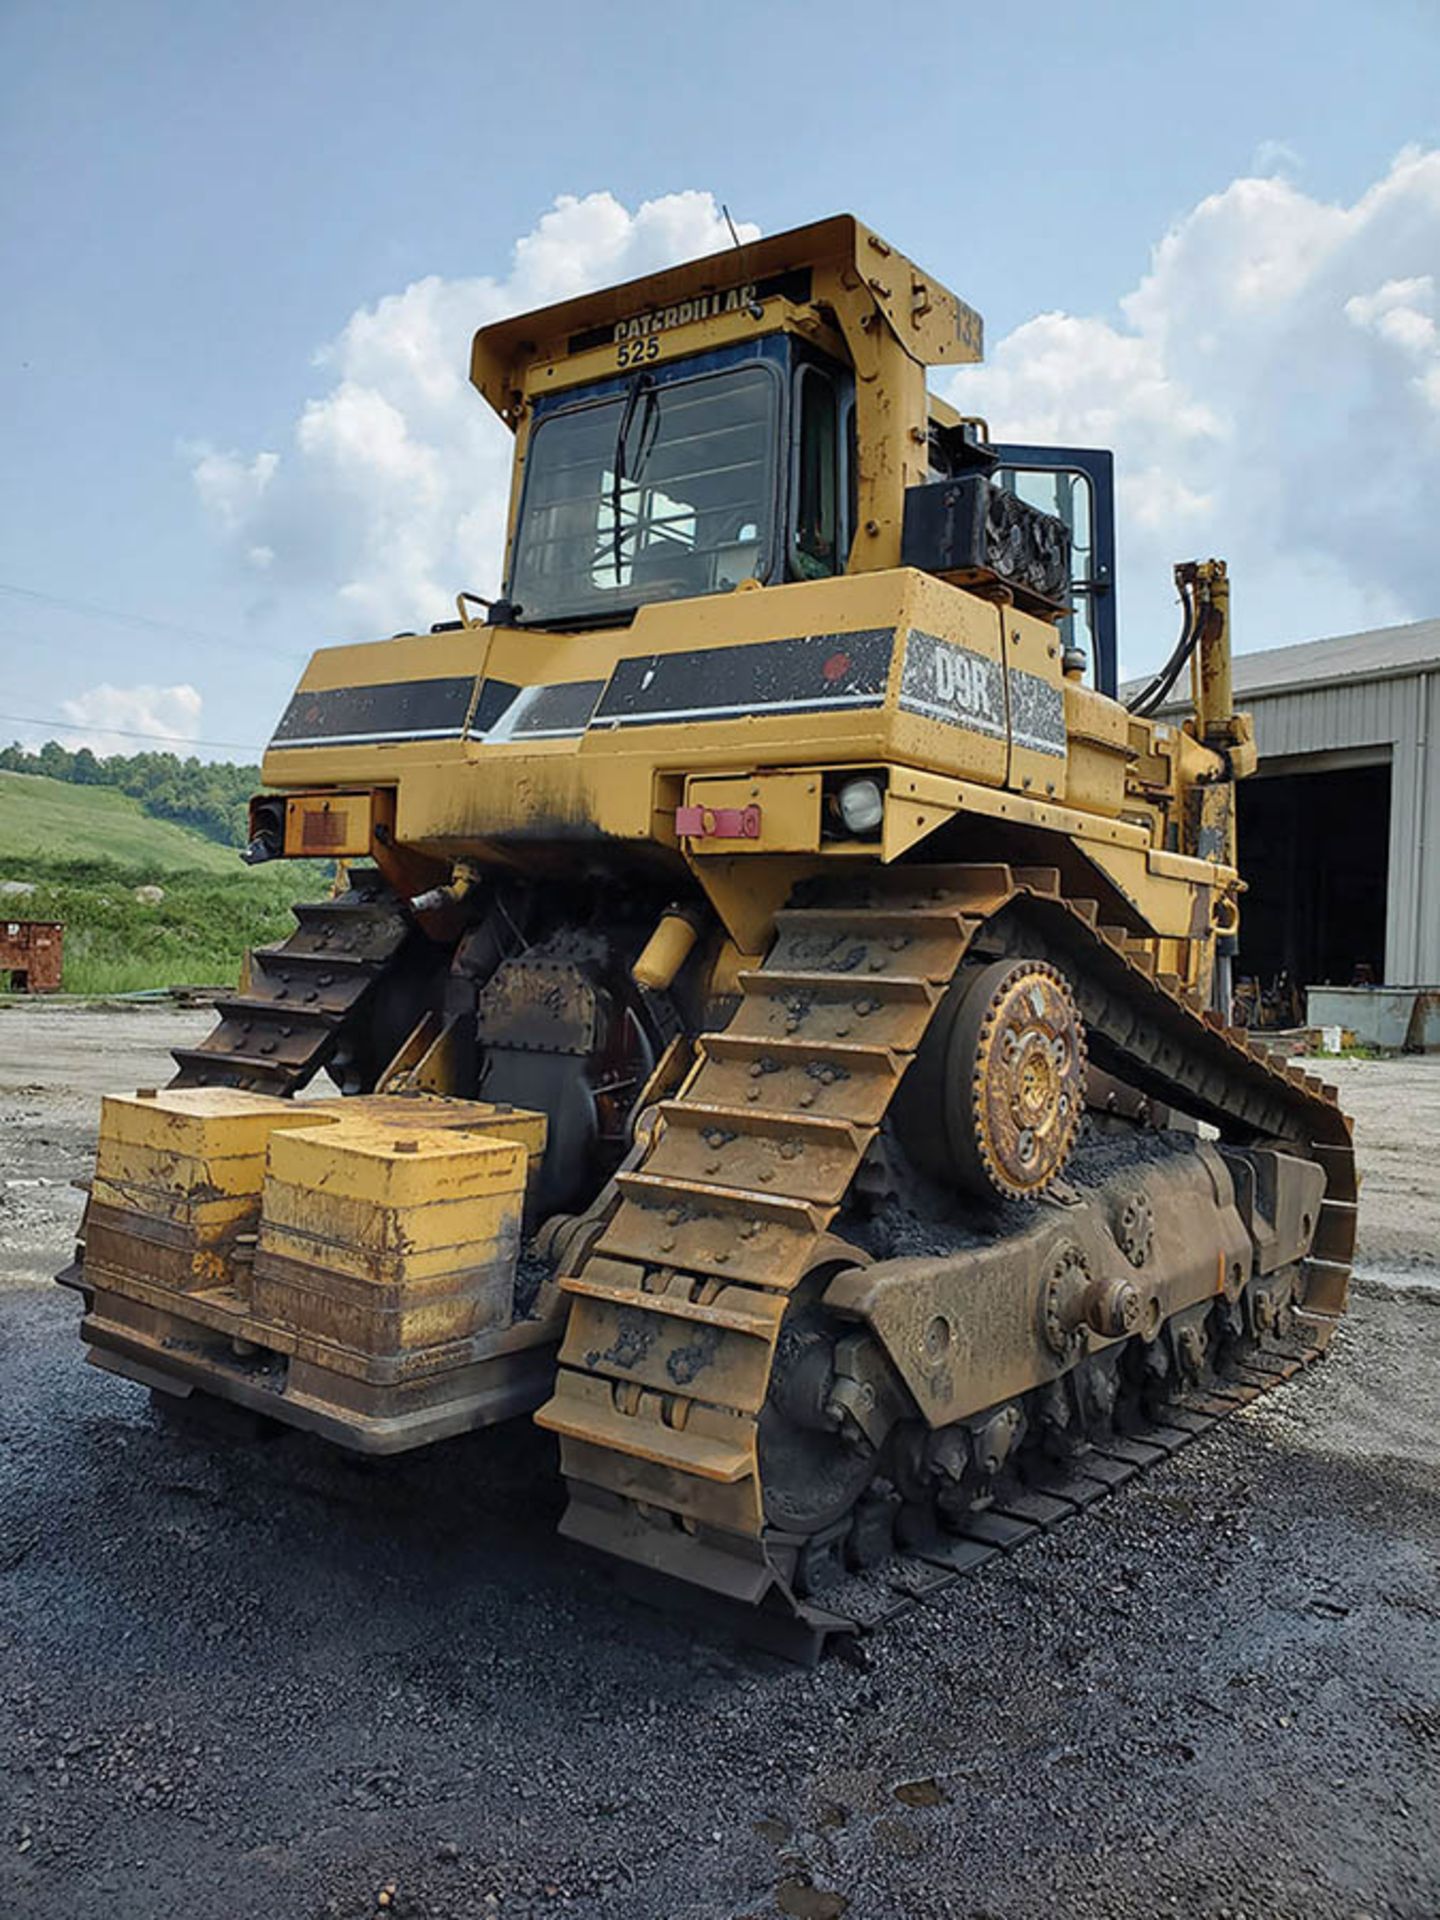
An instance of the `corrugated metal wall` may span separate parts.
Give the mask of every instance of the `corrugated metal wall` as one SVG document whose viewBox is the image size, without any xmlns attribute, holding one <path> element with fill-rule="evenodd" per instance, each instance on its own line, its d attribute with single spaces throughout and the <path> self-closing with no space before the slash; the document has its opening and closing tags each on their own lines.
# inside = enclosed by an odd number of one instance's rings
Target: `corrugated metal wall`
<svg viewBox="0 0 1440 1920">
<path fill-rule="evenodd" d="M 1440 671 L 1432 671 L 1311 688 L 1300 686 L 1240 698 L 1254 713 L 1262 760 L 1365 748 L 1390 748 L 1392 779 L 1385 969 L 1388 984 L 1440 984 L 1440 738 Z"/>
</svg>

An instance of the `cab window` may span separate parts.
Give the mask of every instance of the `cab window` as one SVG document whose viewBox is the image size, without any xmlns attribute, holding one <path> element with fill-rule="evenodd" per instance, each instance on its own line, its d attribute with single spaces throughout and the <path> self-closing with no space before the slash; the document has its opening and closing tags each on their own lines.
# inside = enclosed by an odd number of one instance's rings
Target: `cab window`
<svg viewBox="0 0 1440 1920">
<path fill-rule="evenodd" d="M 795 503 L 791 540 L 791 575 L 800 579 L 829 577 L 841 570 L 839 493 L 840 465 L 838 400 L 833 379 L 821 368 L 807 364 L 800 367 L 796 378 Z"/>
<path fill-rule="evenodd" d="M 774 367 L 755 363 L 685 378 L 657 378 L 644 371 L 603 399 L 583 399 L 543 417 L 532 431 L 509 592 L 526 623 L 622 617 L 644 602 L 722 592 L 752 578 L 771 576 L 782 388 Z"/>
</svg>

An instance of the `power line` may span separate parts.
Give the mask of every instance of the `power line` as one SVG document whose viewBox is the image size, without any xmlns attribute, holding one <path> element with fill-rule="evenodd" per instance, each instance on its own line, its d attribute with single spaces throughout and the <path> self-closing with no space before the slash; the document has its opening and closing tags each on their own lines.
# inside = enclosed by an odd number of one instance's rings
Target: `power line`
<svg viewBox="0 0 1440 1920">
<path fill-rule="evenodd" d="M 129 739 L 146 740 L 193 746 L 203 746 L 228 749 L 248 754 L 259 760 L 264 750 L 249 744 L 135 730 L 98 723 L 77 723 L 0 713 L 0 723 L 31 726 L 94 734 L 109 734 Z"/>
<path fill-rule="evenodd" d="M 234 653 L 259 652 L 288 661 L 305 660 L 309 655 L 296 650 L 283 650 L 265 645 L 252 639 L 240 639 L 199 628 L 48 593 L 11 583 L 0 582 L 0 592 L 46 605 L 123 625 L 135 627 L 220 647 Z"/>
</svg>

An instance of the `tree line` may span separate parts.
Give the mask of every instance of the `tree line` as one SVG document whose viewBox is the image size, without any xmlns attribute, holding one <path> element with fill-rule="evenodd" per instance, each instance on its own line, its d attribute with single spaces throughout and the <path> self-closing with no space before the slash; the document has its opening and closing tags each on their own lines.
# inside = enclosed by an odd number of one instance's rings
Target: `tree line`
<svg viewBox="0 0 1440 1920">
<path fill-rule="evenodd" d="M 246 840 L 248 799 L 261 783 L 258 766 L 184 759 L 168 751 L 98 757 L 86 746 L 72 751 L 51 740 L 35 751 L 15 743 L 0 750 L 0 770 L 40 775 L 78 785 L 115 787 L 135 798 L 149 815 L 188 826 L 222 845 L 243 846 Z"/>
</svg>

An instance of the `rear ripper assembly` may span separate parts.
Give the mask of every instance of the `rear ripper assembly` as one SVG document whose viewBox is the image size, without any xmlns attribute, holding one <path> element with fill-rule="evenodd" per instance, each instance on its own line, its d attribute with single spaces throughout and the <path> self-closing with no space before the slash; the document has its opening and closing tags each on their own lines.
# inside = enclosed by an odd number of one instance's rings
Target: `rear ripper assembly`
<svg viewBox="0 0 1440 1920">
<path fill-rule="evenodd" d="M 1229 581 L 1220 561 L 1177 567 L 1183 631 L 1166 665 L 1128 711 L 1116 696 L 1110 456 L 1003 444 L 926 394 L 925 367 L 979 358 L 979 317 L 859 223 L 843 217 L 481 330 L 471 374 L 517 439 L 504 597 L 427 633 L 316 654 L 268 749 L 247 858 L 333 855 L 349 878 L 266 951 L 166 1091 L 107 1103 L 74 1284 L 93 1360 L 175 1404 L 186 1396 L 236 1403 L 366 1452 L 397 1451 L 525 1412 L 558 1437 L 569 1497 L 562 1528 L 662 1601 L 717 1611 L 796 1659 L 857 1637 L 1099 1498 L 1322 1353 L 1344 1308 L 1358 1197 L 1349 1125 L 1328 1088 L 1256 1049 L 1226 1018 L 1239 908 L 1233 785 L 1256 764 L 1250 724 L 1230 697 Z M 1187 670 L 1194 713 L 1181 729 L 1152 717 Z M 293 1103 L 323 1070 L 342 1098 Z"/>
</svg>

